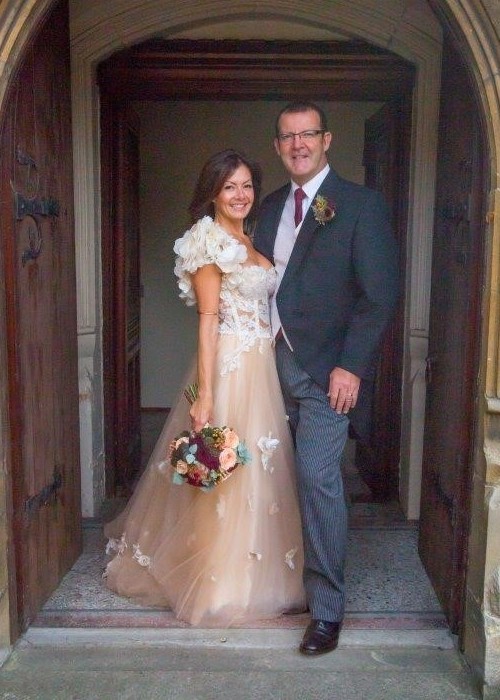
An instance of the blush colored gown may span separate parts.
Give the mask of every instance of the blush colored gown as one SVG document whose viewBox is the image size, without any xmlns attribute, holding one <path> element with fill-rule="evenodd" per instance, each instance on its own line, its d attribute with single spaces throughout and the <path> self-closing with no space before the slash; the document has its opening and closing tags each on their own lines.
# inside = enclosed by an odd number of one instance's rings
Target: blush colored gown
<svg viewBox="0 0 500 700">
<path fill-rule="evenodd" d="M 224 627 L 272 617 L 288 611 L 305 609 L 305 600 L 302 582 L 303 555 L 300 520 L 294 474 L 293 449 L 276 371 L 269 319 L 269 296 L 277 282 L 275 270 L 246 263 L 247 249 L 208 217 L 202 218 L 176 242 L 174 247 L 180 296 L 190 305 L 196 304 L 190 277 L 203 264 L 214 263 L 222 270 L 216 379 L 214 389 L 214 425 L 234 428 L 253 456 L 250 464 L 238 467 L 229 478 L 207 493 L 187 484 L 173 485 L 167 450 L 171 441 L 180 432 L 190 427 L 189 403 L 181 396 L 168 417 L 145 472 L 124 512 L 104 529 L 109 538 L 108 549 L 114 556 L 104 574 L 109 588 L 142 604 L 171 608 L 179 619 L 201 627 Z M 195 381 L 194 369 L 187 382 Z"/>
</svg>

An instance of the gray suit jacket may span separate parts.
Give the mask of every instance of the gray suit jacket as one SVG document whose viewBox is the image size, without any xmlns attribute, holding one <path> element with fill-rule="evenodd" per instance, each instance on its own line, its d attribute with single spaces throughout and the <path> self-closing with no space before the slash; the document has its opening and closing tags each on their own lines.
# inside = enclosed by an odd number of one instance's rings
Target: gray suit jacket
<svg viewBox="0 0 500 700">
<path fill-rule="evenodd" d="M 399 294 L 397 246 L 392 233 L 388 209 L 380 193 L 340 178 L 332 169 L 317 192 L 335 206 L 335 217 L 323 225 L 316 221 L 312 206 L 308 211 L 299 233 L 278 292 L 277 303 L 283 327 L 302 368 L 326 391 L 331 370 L 338 365 L 362 378 L 362 382 L 357 406 L 349 415 L 357 437 L 364 439 L 368 436 L 372 391 L 378 353 L 383 334 L 394 312 Z M 290 188 L 288 184 L 266 197 L 261 206 L 254 237 L 254 246 L 271 261 L 279 222 Z"/>
</svg>

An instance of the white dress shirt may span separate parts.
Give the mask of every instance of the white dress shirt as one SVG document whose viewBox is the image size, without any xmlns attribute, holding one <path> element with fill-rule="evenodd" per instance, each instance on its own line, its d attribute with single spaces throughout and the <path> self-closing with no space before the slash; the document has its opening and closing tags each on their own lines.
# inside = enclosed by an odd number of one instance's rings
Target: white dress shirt
<svg viewBox="0 0 500 700">
<path fill-rule="evenodd" d="M 306 195 L 302 202 L 303 219 L 296 227 L 294 221 L 295 204 L 294 193 L 299 186 L 295 182 L 291 181 L 291 189 L 286 201 L 278 227 L 274 248 L 274 262 L 277 273 L 277 284 L 276 289 L 271 299 L 271 327 L 274 338 L 281 327 L 281 323 L 277 307 L 276 298 L 277 293 L 296 240 L 307 212 L 320 186 L 330 170 L 328 163 L 318 174 L 301 187 Z M 291 346 L 283 330 L 287 344 Z"/>
</svg>

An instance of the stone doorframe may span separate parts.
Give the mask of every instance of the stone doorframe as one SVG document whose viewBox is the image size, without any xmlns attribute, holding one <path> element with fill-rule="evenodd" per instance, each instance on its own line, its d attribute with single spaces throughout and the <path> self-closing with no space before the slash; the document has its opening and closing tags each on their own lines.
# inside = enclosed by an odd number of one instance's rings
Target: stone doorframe
<svg viewBox="0 0 500 700">
<path fill-rule="evenodd" d="M 95 81 L 96 63 L 117 50 L 162 32 L 165 37 L 215 38 L 228 26 L 242 38 L 256 38 L 240 34 L 257 26 L 283 27 L 287 36 L 276 35 L 272 38 L 360 38 L 397 53 L 418 66 L 415 96 L 408 235 L 407 320 L 403 390 L 403 422 L 401 474 L 402 501 L 409 518 L 418 515 L 425 387 L 423 371 L 427 345 L 440 63 L 441 29 L 424 0 L 388 0 L 381 6 L 380 0 L 338 1 L 334 16 L 322 0 L 306 0 L 291 10 L 288 0 L 275 0 L 271 14 L 266 0 L 232 3 L 221 0 L 122 0 L 118 3 L 103 3 L 99 0 L 70 0 L 72 48 L 76 234 L 83 495 L 83 512 L 91 516 L 103 493 L 104 460 L 102 426 L 102 377 L 100 333 L 100 248 L 98 96 Z M 484 689 L 484 697 L 493 697 L 500 685 L 500 305 L 498 295 L 500 248 L 500 122 L 500 61 L 498 55 L 500 20 L 497 0 L 433 0 L 433 4 L 450 18 L 476 82 L 483 109 L 490 160 L 491 186 L 486 227 L 486 282 L 483 311 L 480 393 L 478 400 L 467 593 L 465 653 Z M 5 291 L 0 280 L 0 660 L 10 652 L 8 585 L 8 428 L 5 331 Z M 4 0 L 0 12 L 0 103 L 2 107 L 8 80 L 34 28 L 51 5 L 53 0 Z"/>
</svg>

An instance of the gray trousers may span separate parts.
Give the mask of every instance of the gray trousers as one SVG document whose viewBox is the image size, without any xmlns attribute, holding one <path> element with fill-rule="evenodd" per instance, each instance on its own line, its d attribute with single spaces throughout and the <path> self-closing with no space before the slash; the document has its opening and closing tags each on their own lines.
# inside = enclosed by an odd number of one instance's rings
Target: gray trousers
<svg viewBox="0 0 500 700">
<path fill-rule="evenodd" d="M 308 605 L 313 619 L 339 621 L 343 619 L 345 604 L 344 569 L 347 534 L 347 508 L 345 502 L 340 464 L 347 438 L 349 421 L 346 415 L 339 415 L 329 406 L 329 399 L 324 392 L 297 363 L 294 355 L 283 338 L 276 342 L 276 354 L 277 368 L 296 449 L 297 482 L 301 514 L 304 545 L 304 583 Z"/>
</svg>

